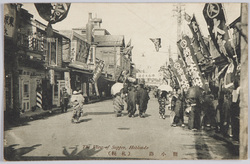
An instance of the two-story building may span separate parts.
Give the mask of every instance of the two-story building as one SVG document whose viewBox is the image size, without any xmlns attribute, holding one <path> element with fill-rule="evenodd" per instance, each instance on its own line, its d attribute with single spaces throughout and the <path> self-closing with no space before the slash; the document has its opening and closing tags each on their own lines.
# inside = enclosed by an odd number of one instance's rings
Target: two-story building
<svg viewBox="0 0 250 164">
<path fill-rule="evenodd" d="M 16 28 L 14 32 L 16 36 L 15 43 L 12 43 L 17 46 L 14 54 L 16 58 L 15 63 L 17 73 L 14 76 L 11 70 L 11 63 L 13 63 L 13 57 L 9 53 L 11 47 L 5 46 L 5 58 L 6 90 L 6 108 L 12 108 L 13 104 L 13 96 L 18 96 L 18 100 L 19 108 L 24 112 L 35 108 L 37 104 L 37 92 L 39 91 L 42 95 L 41 99 L 42 108 L 45 110 L 52 108 L 53 105 L 58 106 L 60 105 L 60 89 L 64 84 L 60 82 L 64 80 L 64 73 L 69 71 L 63 67 L 63 52 L 66 53 L 65 48 L 69 46 L 70 39 L 60 34 L 55 29 L 53 32 L 53 38 L 46 38 L 46 26 L 37 20 L 33 19 L 33 15 L 29 14 L 27 10 L 21 8 L 17 13 Z M 13 91 L 13 87 L 16 75 L 18 78 L 18 95 L 13 95 L 17 93 Z"/>
</svg>

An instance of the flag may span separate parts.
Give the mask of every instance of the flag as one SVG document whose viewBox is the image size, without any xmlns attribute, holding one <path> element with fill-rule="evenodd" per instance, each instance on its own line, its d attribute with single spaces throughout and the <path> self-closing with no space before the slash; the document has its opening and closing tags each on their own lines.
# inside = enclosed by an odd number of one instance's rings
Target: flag
<svg viewBox="0 0 250 164">
<path fill-rule="evenodd" d="M 188 22 L 192 21 L 191 20 L 191 16 L 189 15 L 185 12 L 184 15 L 184 19 Z"/>
<path fill-rule="evenodd" d="M 155 39 L 151 38 L 149 39 L 154 43 L 156 51 L 158 52 L 159 50 L 160 47 L 161 49 L 161 38 L 153 38 Z"/>
<path fill-rule="evenodd" d="M 93 74 L 92 80 L 93 82 L 97 82 L 97 81 L 101 74 L 105 64 L 104 65 L 104 61 L 100 60 L 97 60 L 99 61 L 96 61 L 96 67 Z"/>
<path fill-rule="evenodd" d="M 130 39 L 126 46 L 126 48 L 131 46 L 131 39 Z"/>
<path fill-rule="evenodd" d="M 211 56 L 209 51 L 208 50 L 208 49 L 201 34 L 201 32 L 198 24 L 194 15 L 193 14 L 193 18 L 191 19 L 189 24 L 188 25 L 193 35 L 194 40 L 193 43 L 193 47 L 196 54 L 196 56 L 198 60 L 198 62 L 203 62 L 203 61 Z"/>
<path fill-rule="evenodd" d="M 195 56 L 193 47 L 192 47 L 190 38 L 187 36 L 183 36 L 182 39 L 177 42 L 177 45 L 180 51 L 180 53 L 184 62 L 186 63 L 188 73 L 190 76 L 192 81 L 192 85 L 194 86 L 198 86 L 203 88 L 205 87 L 205 83 L 204 78 L 203 78 L 199 67 L 198 64 L 196 56 Z"/>
<path fill-rule="evenodd" d="M 131 54 L 133 47 L 134 46 L 129 46 L 131 47 L 125 47 L 123 50 L 123 54 L 126 55 L 131 55 Z"/>
<path fill-rule="evenodd" d="M 70 8 L 71 3 L 36 3 L 34 4 L 40 16 L 45 20 L 51 24 L 54 24 L 61 21 L 66 18 L 67 15 Z"/>
<path fill-rule="evenodd" d="M 226 25 L 226 21 L 224 11 L 221 3 L 206 3 L 203 10 L 203 14 L 206 21 L 211 38 L 213 41 L 215 46 L 221 54 L 228 58 L 235 60 L 234 57 L 234 50 L 231 44 L 228 31 L 228 27 Z"/>
</svg>

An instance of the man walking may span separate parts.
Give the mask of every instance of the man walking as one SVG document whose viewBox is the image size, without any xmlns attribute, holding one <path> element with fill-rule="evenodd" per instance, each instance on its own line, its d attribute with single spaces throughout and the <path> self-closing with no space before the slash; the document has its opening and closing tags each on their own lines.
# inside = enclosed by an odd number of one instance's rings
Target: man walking
<svg viewBox="0 0 250 164">
<path fill-rule="evenodd" d="M 134 115 L 136 111 L 136 106 L 137 98 L 136 91 L 134 87 L 135 86 L 131 86 L 129 89 L 128 94 L 128 99 L 127 103 L 128 107 L 128 116 L 130 117 L 134 117 Z"/>
<path fill-rule="evenodd" d="M 61 97 L 60 97 L 61 99 L 60 103 L 61 101 L 61 109 L 62 113 L 65 112 L 67 112 L 67 109 L 69 101 L 70 96 L 69 95 L 67 92 L 66 88 L 61 89 L 64 91 L 61 93 Z"/>
<path fill-rule="evenodd" d="M 145 87 L 144 84 L 146 83 L 141 83 L 140 85 L 139 83 L 139 88 L 137 92 L 137 103 L 139 106 L 139 115 L 142 119 L 143 118 L 145 117 L 145 113 L 147 108 L 148 100 L 150 99 L 148 93 L 148 92 Z"/>
</svg>

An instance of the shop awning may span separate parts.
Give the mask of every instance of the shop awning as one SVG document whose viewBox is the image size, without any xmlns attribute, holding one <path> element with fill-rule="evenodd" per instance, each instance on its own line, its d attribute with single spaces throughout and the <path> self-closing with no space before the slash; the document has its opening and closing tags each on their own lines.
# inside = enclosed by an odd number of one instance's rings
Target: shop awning
<svg viewBox="0 0 250 164">
<path fill-rule="evenodd" d="M 83 70 L 74 69 L 70 69 L 72 70 L 70 71 L 77 72 L 85 74 L 93 75 L 93 73 Z"/>
</svg>

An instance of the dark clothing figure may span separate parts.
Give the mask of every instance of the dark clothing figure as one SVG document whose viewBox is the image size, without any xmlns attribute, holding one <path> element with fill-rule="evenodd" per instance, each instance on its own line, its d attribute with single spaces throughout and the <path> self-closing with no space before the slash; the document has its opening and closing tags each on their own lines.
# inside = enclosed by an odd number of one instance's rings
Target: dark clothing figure
<svg viewBox="0 0 250 164">
<path fill-rule="evenodd" d="M 201 110 L 203 118 L 202 120 L 201 118 L 201 122 L 202 126 L 211 126 L 209 125 L 215 126 L 216 124 L 215 118 L 216 116 L 216 112 L 213 104 L 214 96 L 212 94 L 208 94 L 207 96 L 206 94 L 204 101 L 202 105 L 202 112 Z"/>
<path fill-rule="evenodd" d="M 226 93 L 224 97 L 224 102 L 222 108 L 222 114 L 223 114 L 222 116 L 223 120 L 222 118 L 223 125 L 221 131 L 222 129 L 222 134 L 226 136 L 228 135 L 228 132 L 229 126 L 231 123 L 231 103 L 229 99 L 229 97 Z"/>
<path fill-rule="evenodd" d="M 62 94 L 61 92 L 61 98 L 60 96 L 61 100 L 60 103 L 61 101 L 61 111 L 63 112 L 67 112 L 68 105 L 70 96 L 69 95 L 66 91 L 65 89 Z"/>
<path fill-rule="evenodd" d="M 139 106 L 139 113 L 140 117 L 145 117 L 145 113 L 147 108 L 148 100 L 150 99 L 147 91 L 144 87 L 140 87 L 137 92 L 137 103 Z"/>
<path fill-rule="evenodd" d="M 183 100 L 181 95 L 174 95 L 172 98 L 171 103 L 171 107 L 172 111 L 176 112 L 175 113 L 175 115 L 174 119 L 173 124 L 177 125 L 181 125 L 183 122 Z"/>
<path fill-rule="evenodd" d="M 188 127 L 190 129 L 200 129 L 200 106 L 194 105 L 196 106 L 192 106 L 191 109 L 190 114 L 189 112 Z"/>
<path fill-rule="evenodd" d="M 135 89 L 133 86 L 128 93 L 127 103 L 128 109 L 128 116 L 131 117 L 131 116 L 133 117 L 136 111 L 136 110 L 137 94 Z"/>
</svg>

